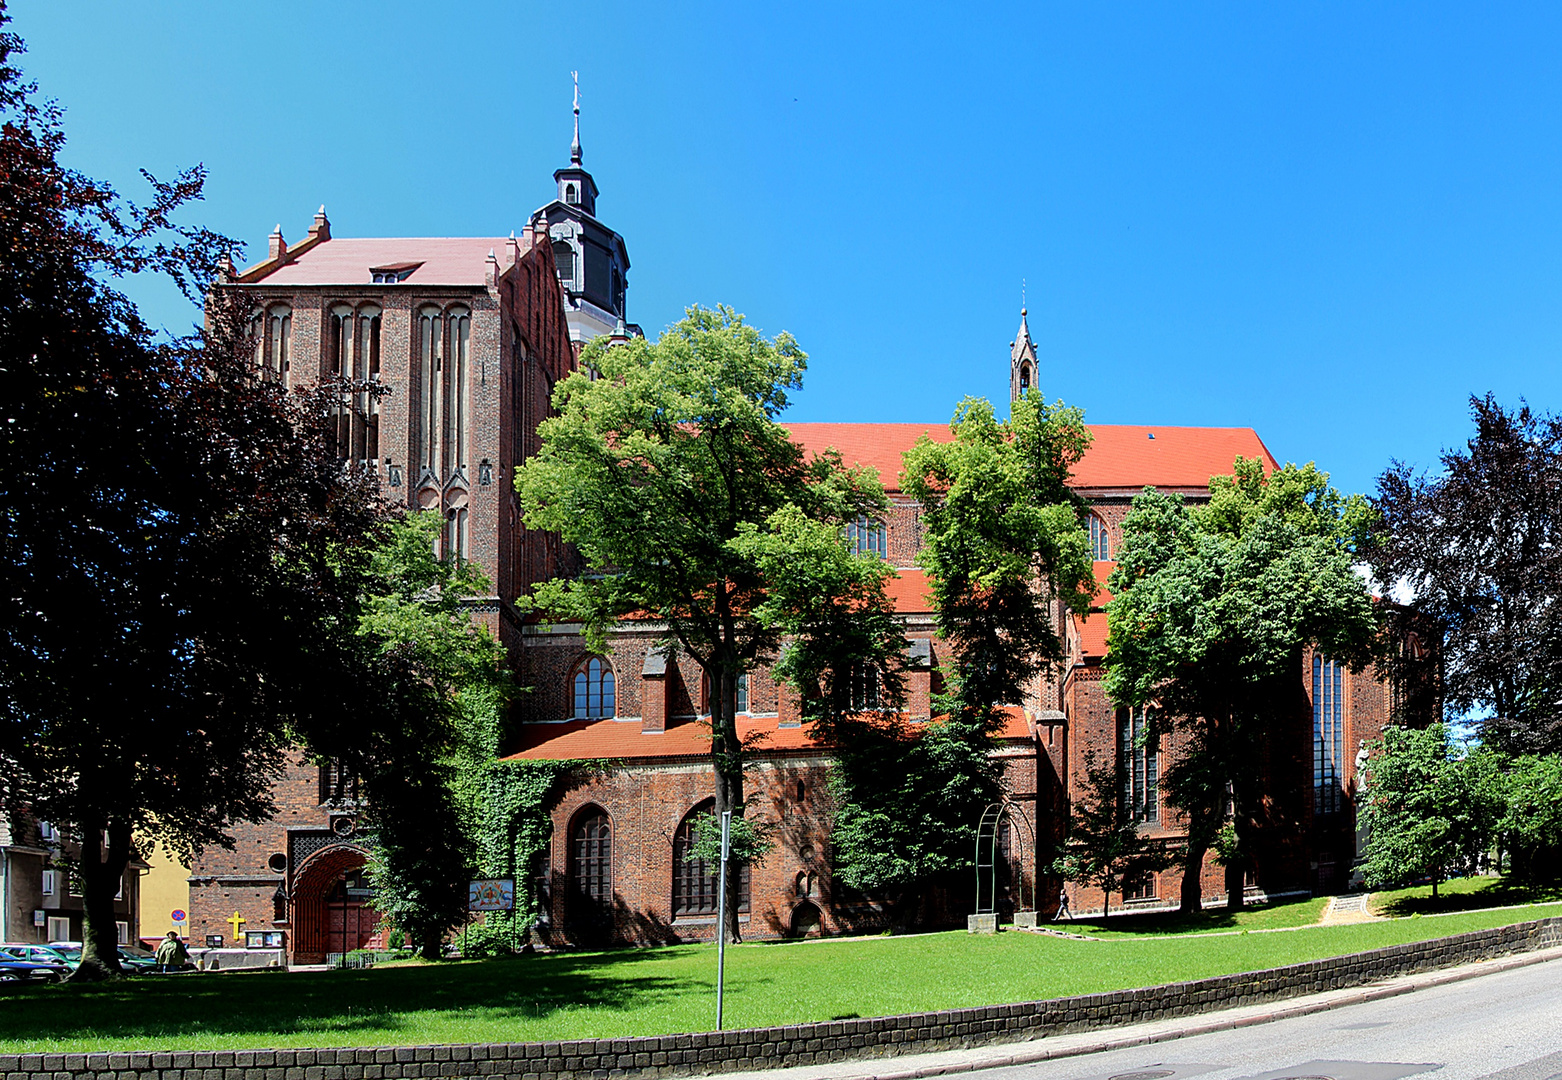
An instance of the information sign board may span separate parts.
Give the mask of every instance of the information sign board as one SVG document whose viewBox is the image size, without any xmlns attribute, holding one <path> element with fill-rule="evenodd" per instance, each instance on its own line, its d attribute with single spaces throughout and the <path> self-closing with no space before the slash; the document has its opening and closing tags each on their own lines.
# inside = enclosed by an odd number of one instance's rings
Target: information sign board
<svg viewBox="0 0 1562 1080">
<path fill-rule="evenodd" d="M 474 880 L 469 883 L 469 894 L 468 907 L 469 911 L 508 911 L 514 909 L 514 880 L 507 879 L 486 879 Z"/>
</svg>

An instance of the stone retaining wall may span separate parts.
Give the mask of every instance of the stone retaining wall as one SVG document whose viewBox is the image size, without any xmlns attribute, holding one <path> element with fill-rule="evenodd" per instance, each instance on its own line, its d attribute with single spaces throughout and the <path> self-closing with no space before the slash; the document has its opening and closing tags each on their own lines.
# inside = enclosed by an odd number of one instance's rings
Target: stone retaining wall
<svg viewBox="0 0 1562 1080">
<path fill-rule="evenodd" d="M 369 1080 L 492 1077 L 520 1080 L 581 1080 L 612 1077 L 657 1078 L 771 1067 L 783 1067 L 1036 1039 L 1059 1034 L 1167 1018 L 1358 986 L 1379 980 L 1562 944 L 1562 918 L 1554 918 L 1273 969 L 1156 987 L 1042 1001 L 912 1015 L 697 1034 L 519 1044 L 448 1045 L 390 1048 L 148 1053 L 0 1055 L 0 1076 L 7 1080 Z"/>
</svg>

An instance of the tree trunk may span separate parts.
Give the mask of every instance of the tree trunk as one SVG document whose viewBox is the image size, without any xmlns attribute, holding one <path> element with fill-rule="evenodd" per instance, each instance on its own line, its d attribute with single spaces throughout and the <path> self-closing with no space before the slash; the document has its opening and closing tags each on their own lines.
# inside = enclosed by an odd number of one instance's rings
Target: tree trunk
<svg viewBox="0 0 1562 1080">
<path fill-rule="evenodd" d="M 441 934 L 435 932 L 424 934 L 419 943 L 419 956 L 423 959 L 429 961 L 439 961 L 443 959 L 443 943 Z"/>
<path fill-rule="evenodd" d="M 83 933 L 81 963 L 68 979 L 77 982 L 91 982 L 120 977 L 123 973 L 119 963 L 114 901 L 129 861 L 131 838 L 129 826 L 112 822 L 105 829 L 101 820 L 82 827 L 78 872 L 83 896 Z M 108 851 L 103 850 L 103 835 L 106 830 L 109 835 Z"/>
<path fill-rule="evenodd" d="M 731 811 L 733 823 L 743 816 L 744 786 L 742 749 L 735 722 L 737 675 L 731 665 L 720 665 L 711 674 L 711 683 L 714 691 L 711 702 L 712 751 L 715 770 L 715 810 L 718 827 L 723 813 Z M 726 921 L 721 930 L 727 943 L 741 941 L 738 906 L 741 895 L 741 868 L 730 859 L 727 868 L 725 905 Z"/>
<path fill-rule="evenodd" d="M 1184 858 L 1183 874 L 1180 887 L 1179 912 L 1184 915 L 1199 914 L 1203 908 L 1202 885 L 1202 867 L 1208 848 L 1207 843 L 1194 841 L 1190 838 L 1189 845 Z"/>
</svg>

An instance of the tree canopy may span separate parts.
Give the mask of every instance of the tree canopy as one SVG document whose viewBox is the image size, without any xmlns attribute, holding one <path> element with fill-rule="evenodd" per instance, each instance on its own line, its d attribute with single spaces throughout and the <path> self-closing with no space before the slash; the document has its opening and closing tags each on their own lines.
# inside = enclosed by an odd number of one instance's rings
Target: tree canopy
<svg viewBox="0 0 1562 1080">
<path fill-rule="evenodd" d="M 1421 632 L 1441 662 L 1443 696 L 1449 717 L 1481 716 L 1483 742 L 1514 754 L 1562 751 L 1562 628 L 1554 614 L 1562 598 L 1562 419 L 1522 407 L 1507 411 L 1490 395 L 1469 402 L 1477 433 L 1462 448 L 1443 452 L 1438 474 L 1419 474 L 1398 461 L 1379 478 L 1375 505 L 1381 515 L 1367 554 L 1380 587 L 1406 604 L 1404 633 Z"/>
<path fill-rule="evenodd" d="M 517 484 L 529 527 L 554 531 L 579 550 L 586 572 L 540 585 L 533 603 L 548 615 L 580 621 L 592 646 L 605 652 L 614 621 L 634 613 L 666 623 L 665 650 L 681 650 L 697 662 L 708 678 L 717 813 L 733 811 L 735 829 L 743 835 L 745 750 L 735 720 L 738 678 L 780 647 L 784 620 L 759 618 L 760 610 L 773 610 L 779 545 L 816 543 L 818 532 L 795 527 L 805 519 L 838 530 L 859 517 L 878 517 L 885 507 L 882 487 L 869 470 L 847 469 L 833 452 L 809 458 L 776 420 L 800 384 L 807 359 L 789 334 L 767 339 L 730 308 L 693 308 L 654 343 L 639 338 L 616 346 L 601 338 L 582 352 L 581 369 L 557 385 L 553 399 L 556 415 L 540 424 L 542 450 L 518 471 Z M 737 875 L 730 875 L 728 935 L 737 937 Z"/>
<path fill-rule="evenodd" d="M 1109 631 L 1105 689 L 1112 702 L 1125 707 L 1155 704 L 1162 723 L 1178 734 L 1178 752 L 1163 772 L 1161 791 L 1189 817 L 1182 904 L 1186 911 L 1200 906 L 1198 870 L 1225 823 L 1228 797 L 1235 803 L 1236 858 L 1251 854 L 1255 831 L 1264 820 L 1287 812 L 1279 793 L 1260 787 L 1261 770 L 1253 768 L 1295 722 L 1305 701 L 1301 684 L 1303 655 L 1310 648 L 1358 668 L 1371 658 L 1379 635 L 1370 594 L 1351 564 L 1372 513 L 1360 496 L 1342 497 L 1312 464 L 1266 471 L 1259 460 L 1237 459 L 1232 476 L 1212 479 L 1208 503 L 1189 507 L 1181 497 L 1147 488 L 1136 498 L 1125 522 L 1107 610 Z M 1241 903 L 1241 872 L 1228 864 L 1228 893 L 1233 904 Z"/>
</svg>

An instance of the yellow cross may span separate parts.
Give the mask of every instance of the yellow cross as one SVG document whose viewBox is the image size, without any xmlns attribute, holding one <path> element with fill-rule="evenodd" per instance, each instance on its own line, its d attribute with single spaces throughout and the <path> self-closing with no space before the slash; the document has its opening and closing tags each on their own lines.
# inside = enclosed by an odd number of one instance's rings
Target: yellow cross
<svg viewBox="0 0 1562 1080">
<path fill-rule="evenodd" d="M 236 942 L 240 940 L 240 926 L 248 921 L 236 910 L 232 916 L 225 921 L 232 925 L 233 929 L 233 937 Z"/>
</svg>

